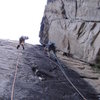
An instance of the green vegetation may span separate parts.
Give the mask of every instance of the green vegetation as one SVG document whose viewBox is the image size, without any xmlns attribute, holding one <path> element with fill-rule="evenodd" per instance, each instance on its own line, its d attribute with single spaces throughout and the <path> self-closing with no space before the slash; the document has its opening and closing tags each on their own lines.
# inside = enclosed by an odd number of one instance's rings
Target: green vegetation
<svg viewBox="0 0 100 100">
<path fill-rule="evenodd" d="M 90 66 L 91 66 L 93 70 L 100 73 L 100 63 L 96 63 L 98 64 L 90 64 Z"/>
</svg>

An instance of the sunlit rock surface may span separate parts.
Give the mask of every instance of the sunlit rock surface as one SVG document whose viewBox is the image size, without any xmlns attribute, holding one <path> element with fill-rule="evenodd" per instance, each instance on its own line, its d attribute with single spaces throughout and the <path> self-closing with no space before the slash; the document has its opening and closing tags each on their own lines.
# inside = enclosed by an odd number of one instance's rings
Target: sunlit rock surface
<svg viewBox="0 0 100 100">
<path fill-rule="evenodd" d="M 47 5 L 46 5 L 43 19 L 41 23 L 40 36 L 40 41 L 42 44 L 46 44 L 49 41 L 54 42 L 59 50 L 60 50 L 64 52 L 69 53 L 75 57 L 91 63 L 96 63 L 100 62 L 100 23 L 100 0 L 48 0 Z"/>
</svg>

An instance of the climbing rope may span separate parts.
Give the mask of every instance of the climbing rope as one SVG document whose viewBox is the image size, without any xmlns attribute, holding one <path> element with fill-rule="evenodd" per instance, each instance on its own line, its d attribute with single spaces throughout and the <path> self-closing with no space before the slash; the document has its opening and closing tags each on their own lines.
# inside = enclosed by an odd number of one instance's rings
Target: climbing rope
<svg viewBox="0 0 100 100">
<path fill-rule="evenodd" d="M 56 56 L 54 56 L 57 62 L 60 69 L 65 77 L 72 86 L 83 99 L 83 100 L 87 100 L 83 95 L 77 88 L 71 81 L 66 74 L 59 60 L 55 54 L 54 55 Z"/>
<path fill-rule="evenodd" d="M 55 54 L 55 59 L 56 59 L 58 64 L 57 64 L 64 75 L 65 77 L 72 86 L 83 99 L 83 100 L 87 100 L 77 88 L 71 81 L 66 74 L 63 68 L 56 55 Z M 18 69 L 19 58 L 19 54 L 18 53 L 16 66 L 15 73 L 12 86 L 11 95 L 11 100 L 13 100 L 14 96 L 14 91 L 16 78 Z"/>
<path fill-rule="evenodd" d="M 19 59 L 19 55 L 18 53 L 17 60 L 16 66 L 15 73 L 12 86 L 11 95 L 11 100 L 13 100 L 14 96 L 14 91 L 16 78 L 17 74 L 18 66 Z"/>
</svg>

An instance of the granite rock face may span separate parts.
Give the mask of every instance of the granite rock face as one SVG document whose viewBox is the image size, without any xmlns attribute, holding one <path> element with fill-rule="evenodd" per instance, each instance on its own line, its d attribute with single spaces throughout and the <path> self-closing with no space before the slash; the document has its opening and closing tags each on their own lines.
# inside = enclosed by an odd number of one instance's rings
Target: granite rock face
<svg viewBox="0 0 100 100">
<path fill-rule="evenodd" d="M 59 50 L 63 51 L 64 52 L 72 54 L 73 56 L 88 62 L 92 62 L 96 63 L 100 61 L 100 22 L 100 0 L 48 0 L 47 4 L 45 8 L 43 19 L 41 23 L 40 34 L 40 41 L 42 44 L 46 44 L 49 41 L 54 42 Z"/>
<path fill-rule="evenodd" d="M 83 100 L 82 98 L 74 89 L 69 83 L 66 79 L 63 74 L 60 70 L 57 63 L 51 59 L 47 57 L 42 46 L 40 45 L 35 45 L 25 44 L 25 49 L 23 50 L 21 46 L 19 49 L 16 49 L 17 44 L 18 46 L 18 41 L 2 40 L 0 40 L 0 100 L 11 100 L 11 96 L 14 79 L 15 74 L 16 70 L 16 64 L 17 66 L 17 71 L 15 83 L 13 90 L 13 100 Z M 64 67 L 65 72 L 74 84 L 80 90 L 87 100 L 98 100 L 98 97 L 97 92 L 94 87 L 89 84 L 87 82 L 80 78 L 80 74 L 72 70 L 66 66 Z M 37 73 L 32 69 L 36 68 L 38 69 L 38 73 Z M 56 66 L 57 69 L 53 70 Z"/>
</svg>

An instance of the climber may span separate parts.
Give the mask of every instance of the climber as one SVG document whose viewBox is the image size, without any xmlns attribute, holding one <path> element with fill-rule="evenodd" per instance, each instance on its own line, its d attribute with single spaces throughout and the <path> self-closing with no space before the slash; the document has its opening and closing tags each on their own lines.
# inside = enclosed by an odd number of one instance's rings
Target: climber
<svg viewBox="0 0 100 100">
<path fill-rule="evenodd" d="M 56 53 L 57 52 L 56 48 L 55 43 L 50 42 L 49 41 L 47 45 L 44 45 L 44 50 L 49 58 L 56 62 L 57 62 L 57 58 Z M 51 72 L 55 70 L 56 68 L 57 70 L 57 66 L 49 70 Z"/>
<path fill-rule="evenodd" d="M 54 43 L 50 42 L 48 42 L 48 43 L 44 48 L 45 52 L 46 50 L 48 55 L 50 58 L 50 53 L 52 53 L 54 57 L 56 54 L 56 48 Z"/>
<path fill-rule="evenodd" d="M 19 44 L 17 46 L 17 50 L 20 46 L 20 44 L 23 48 L 24 50 L 24 46 L 25 40 L 30 39 L 26 36 L 21 36 L 19 39 Z"/>
</svg>

